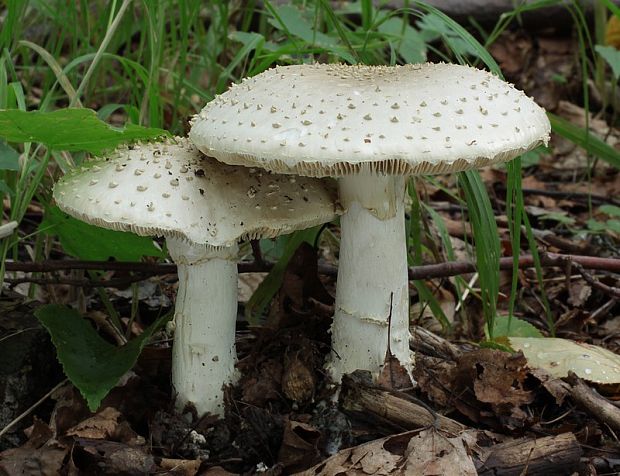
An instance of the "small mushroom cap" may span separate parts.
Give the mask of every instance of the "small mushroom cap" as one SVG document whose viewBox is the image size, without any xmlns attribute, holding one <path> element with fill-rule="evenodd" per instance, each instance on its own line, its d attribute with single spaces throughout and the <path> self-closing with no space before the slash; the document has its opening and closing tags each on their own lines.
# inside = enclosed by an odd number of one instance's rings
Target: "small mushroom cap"
<svg viewBox="0 0 620 476">
<path fill-rule="evenodd" d="M 407 175 L 455 172 L 509 160 L 549 140 L 550 126 L 544 110 L 522 92 L 488 72 L 465 66 L 428 63 L 390 67 L 316 64 L 278 67 L 244 80 L 213 100 L 193 119 L 190 138 L 202 152 L 229 164 L 258 165 L 268 170 L 311 176 L 338 176 L 366 172 Z"/>
<path fill-rule="evenodd" d="M 215 247 L 229 246 L 242 238 L 251 239 L 276 236 L 331 221 L 337 212 L 335 183 L 330 180 L 278 175 L 258 169 L 226 165 L 203 155 L 186 139 L 177 138 L 175 142 L 141 144 L 119 149 L 111 156 L 90 161 L 68 173 L 56 183 L 53 195 L 59 207 L 71 215 L 93 225 L 150 236 L 154 235 L 181 238 L 200 244 L 206 243 Z"/>
</svg>

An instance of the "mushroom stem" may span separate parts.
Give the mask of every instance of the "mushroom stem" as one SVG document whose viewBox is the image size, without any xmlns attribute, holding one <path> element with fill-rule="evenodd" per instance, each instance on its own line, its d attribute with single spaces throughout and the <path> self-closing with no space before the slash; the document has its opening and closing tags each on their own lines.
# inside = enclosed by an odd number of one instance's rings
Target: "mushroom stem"
<svg viewBox="0 0 620 476">
<path fill-rule="evenodd" d="M 172 257 L 177 264 L 179 281 L 175 310 L 175 330 L 172 360 L 172 384 L 177 395 L 176 404 L 180 411 L 189 403 L 194 405 L 199 415 L 209 413 L 221 416 L 224 412 L 224 397 L 223 386 L 234 382 L 236 377 L 235 324 L 237 312 L 237 245 L 218 249 L 203 245 L 192 244 L 181 239 L 167 238 L 167 244 Z"/>
<path fill-rule="evenodd" d="M 329 370 L 333 379 L 338 383 L 343 374 L 359 369 L 368 370 L 377 375 L 385 361 L 388 344 L 391 352 L 407 370 L 411 369 L 411 356 L 409 347 L 408 283 L 404 215 L 405 178 L 400 176 L 357 175 L 339 179 L 340 199 L 345 211 L 341 219 L 341 237 L 335 313 L 332 328 L 332 355 L 329 365 Z"/>
</svg>

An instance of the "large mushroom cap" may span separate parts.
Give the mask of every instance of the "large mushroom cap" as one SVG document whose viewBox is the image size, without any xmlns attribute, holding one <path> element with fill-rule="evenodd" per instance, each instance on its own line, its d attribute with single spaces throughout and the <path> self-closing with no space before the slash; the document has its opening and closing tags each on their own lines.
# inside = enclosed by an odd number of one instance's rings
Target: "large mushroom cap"
<svg viewBox="0 0 620 476">
<path fill-rule="evenodd" d="M 190 137 L 200 150 L 226 163 L 250 166 L 258 165 L 268 170 L 312 176 L 339 176 L 362 172 L 378 172 L 392 174 L 429 174 L 459 171 L 508 160 L 549 140 L 550 125 L 544 110 L 522 92 L 488 72 L 465 66 L 429 63 L 389 67 L 333 65 L 321 64 L 277 67 L 235 85 L 212 101 L 194 118 Z"/>
<path fill-rule="evenodd" d="M 215 247 L 231 245 L 241 238 L 272 237 L 330 221 L 336 214 L 336 191 L 333 183 L 325 180 L 278 175 L 258 169 L 229 166 L 203 155 L 185 139 L 178 138 L 174 141 L 131 146 L 120 149 L 110 157 L 93 160 L 67 174 L 54 186 L 54 197 L 59 207 L 69 214 L 94 225 L 121 231 L 129 231 L 142 235 L 156 235 L 184 238 L 196 243 L 207 243 Z"/>
</svg>

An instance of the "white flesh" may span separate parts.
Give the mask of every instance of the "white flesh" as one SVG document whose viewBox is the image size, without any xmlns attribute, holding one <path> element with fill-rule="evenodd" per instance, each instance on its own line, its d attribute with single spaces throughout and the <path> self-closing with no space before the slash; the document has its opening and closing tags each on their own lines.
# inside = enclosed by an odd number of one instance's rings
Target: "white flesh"
<svg viewBox="0 0 620 476">
<path fill-rule="evenodd" d="M 388 346 L 388 330 L 391 353 L 410 371 L 411 365 L 409 346 L 408 286 L 404 217 L 405 179 L 399 176 L 361 175 L 340 178 L 340 199 L 346 211 L 341 218 L 341 237 L 335 313 L 332 329 L 332 353 L 329 370 L 333 379 L 338 383 L 343 374 L 359 369 L 369 370 L 376 376 L 384 363 Z M 393 297 L 390 319 L 390 296 Z"/>
<path fill-rule="evenodd" d="M 237 245 L 218 250 L 177 239 L 166 238 L 171 256 L 177 264 L 179 281 L 175 312 L 175 329 L 172 362 L 172 382 L 176 397 L 177 409 L 182 410 L 188 402 L 194 405 L 199 416 L 208 412 L 222 417 L 224 411 L 224 398 L 223 386 L 233 383 L 236 378 L 235 326 L 237 311 Z"/>
</svg>

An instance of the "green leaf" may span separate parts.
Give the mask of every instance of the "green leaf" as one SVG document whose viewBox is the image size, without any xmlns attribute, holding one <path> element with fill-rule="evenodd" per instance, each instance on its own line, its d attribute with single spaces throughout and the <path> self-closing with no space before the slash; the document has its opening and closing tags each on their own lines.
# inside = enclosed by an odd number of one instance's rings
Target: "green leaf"
<svg viewBox="0 0 620 476">
<path fill-rule="evenodd" d="M 510 346 L 517 351 L 522 351 L 528 362 L 530 368 L 542 368 L 555 378 L 563 378 L 568 376 L 569 372 L 573 372 L 579 377 L 588 381 L 604 384 L 615 384 L 620 383 L 620 356 L 602 347 L 584 343 L 579 343 L 565 339 L 557 338 L 541 338 L 519 337 L 509 337 Z"/>
<path fill-rule="evenodd" d="M 603 141 L 586 130 L 562 118 L 551 113 L 546 113 L 549 119 L 554 132 L 583 148 L 589 153 L 600 158 L 602 160 L 607 162 L 620 170 L 620 153 L 615 149 Z"/>
<path fill-rule="evenodd" d="M 620 52 L 614 47 L 610 46 L 596 45 L 595 49 L 608 64 L 611 68 L 614 79 L 617 80 L 620 75 Z"/>
<path fill-rule="evenodd" d="M 620 207 L 613 205 L 606 204 L 608 205 L 603 205 L 599 207 L 599 211 L 613 217 L 620 217 Z"/>
<path fill-rule="evenodd" d="M 80 391 L 86 400 L 91 411 L 96 411 L 101 401 L 118 382 L 121 377 L 134 366 L 142 349 L 154 333 L 169 319 L 169 315 L 162 316 L 145 330 L 142 334 L 121 347 L 114 346 L 100 337 L 91 324 L 76 311 L 62 305 L 46 305 L 38 308 L 34 314 L 49 333 L 57 352 L 57 356 L 67 377 Z"/>
<path fill-rule="evenodd" d="M 112 257 L 120 261 L 138 261 L 144 256 L 164 257 L 164 253 L 154 245 L 153 240 L 147 237 L 141 237 L 133 234 L 100 228 L 75 219 L 65 214 L 57 206 L 46 209 L 45 218 L 39 226 L 40 230 L 49 235 L 57 235 L 65 251 L 70 254 L 84 260 L 104 261 Z"/>
<path fill-rule="evenodd" d="M 616 233 L 620 233 L 620 220 L 616 219 L 611 219 L 606 221 L 606 223 L 608 230 Z"/>
<path fill-rule="evenodd" d="M 14 196 L 14 192 L 7 184 L 4 180 L 0 180 L 0 194 L 5 194 L 9 196 Z"/>
<path fill-rule="evenodd" d="M 571 225 L 575 224 L 575 220 L 573 217 L 569 216 L 567 212 L 561 211 L 550 211 L 543 214 L 538 217 L 541 220 L 545 220 L 554 221 L 563 224 L 567 225 Z"/>
<path fill-rule="evenodd" d="M 337 46 L 337 40 L 316 30 L 307 18 L 305 18 L 301 10 L 292 5 L 282 5 L 275 8 L 277 14 L 277 18 L 270 18 L 269 21 L 273 26 L 301 39 L 306 43 L 310 45 L 315 45 L 330 48 Z"/>
<path fill-rule="evenodd" d="M 401 57 L 408 63 L 420 63 L 426 61 L 426 44 L 418 31 L 408 24 L 403 25 L 403 20 L 395 17 L 391 17 L 377 27 L 379 31 L 392 39 L 396 42 L 396 50 Z"/>
<path fill-rule="evenodd" d="M 544 337 L 538 329 L 528 322 L 514 317 L 510 318 L 507 316 L 497 316 L 494 323 L 493 337 L 495 338 L 504 336 L 513 337 Z"/>
<path fill-rule="evenodd" d="M 122 129 L 116 128 L 98 119 L 96 112 L 90 109 L 79 109 L 62 109 L 51 112 L 10 110 L 0 111 L 0 136 L 11 142 L 40 142 L 52 149 L 70 151 L 84 151 L 94 154 L 100 154 L 105 151 L 114 148 L 123 143 L 140 140 L 152 140 L 171 135 L 165 130 L 154 128 L 146 128 L 133 124 L 128 124 Z"/>
<path fill-rule="evenodd" d="M 595 219 L 589 219 L 585 222 L 589 230 L 596 232 L 604 232 L 606 229 L 606 224 Z"/>
<path fill-rule="evenodd" d="M 15 171 L 19 170 L 19 153 L 3 141 L 0 141 L 0 170 L 11 170 Z"/>
<path fill-rule="evenodd" d="M 283 5 L 275 7 L 269 2 L 265 3 L 273 17 L 268 20 L 274 27 L 284 32 L 295 43 L 294 38 L 300 39 L 305 43 L 303 47 L 315 45 L 324 49 L 348 62 L 355 62 L 355 58 L 344 48 L 340 45 L 338 39 L 325 34 L 317 30 L 308 18 L 304 14 L 305 12 L 292 5 Z"/>
</svg>

